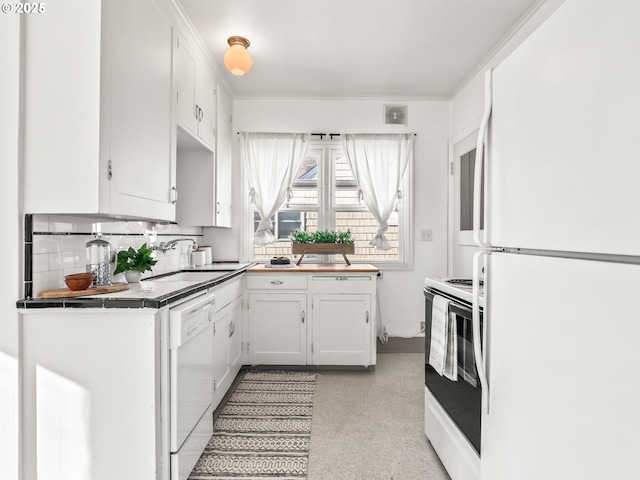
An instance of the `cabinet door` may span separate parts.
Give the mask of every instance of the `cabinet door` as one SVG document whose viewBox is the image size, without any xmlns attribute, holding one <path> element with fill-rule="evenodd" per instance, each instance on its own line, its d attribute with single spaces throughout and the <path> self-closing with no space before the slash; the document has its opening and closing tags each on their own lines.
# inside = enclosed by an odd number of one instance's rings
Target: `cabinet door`
<svg viewBox="0 0 640 480">
<path fill-rule="evenodd" d="M 221 227 L 231 227 L 231 207 L 232 163 L 232 134 L 231 99 L 225 88 L 219 85 L 216 88 L 217 119 L 216 126 L 216 142 L 217 146 L 216 157 L 216 226 Z"/>
<path fill-rule="evenodd" d="M 206 65 L 202 65 L 196 71 L 195 100 L 198 113 L 198 134 L 201 140 L 206 143 L 209 147 L 213 148 L 215 144 L 215 135 L 214 131 L 215 127 L 216 113 L 216 108 L 214 92 L 215 88 L 214 83 L 207 74 L 207 69 Z"/>
<path fill-rule="evenodd" d="M 178 36 L 176 39 L 175 50 L 175 54 L 174 75 L 177 88 L 177 106 L 176 111 L 179 125 L 193 135 L 197 135 L 198 125 L 195 103 L 196 63 L 194 56 L 192 52 L 183 38 Z"/>
<path fill-rule="evenodd" d="M 249 362 L 253 364 L 260 364 L 305 365 L 307 357 L 306 331 L 306 306 L 307 298 L 306 294 L 284 294 L 256 293 L 249 295 L 249 309 L 248 316 L 249 340 L 248 344 Z"/>
<path fill-rule="evenodd" d="M 217 406 L 224 395 L 228 387 L 227 383 L 230 383 L 229 375 L 229 338 L 228 334 L 229 330 L 230 314 L 230 310 L 227 307 L 216 314 L 214 322 L 213 349 L 213 368 L 214 372 L 213 399 L 213 409 Z"/>
<path fill-rule="evenodd" d="M 236 376 L 242 365 L 242 350 L 241 346 L 242 338 L 242 334 L 241 330 L 242 324 L 242 302 L 241 298 L 238 298 L 225 308 L 229 308 L 229 354 L 230 374 L 232 378 Z"/>
<path fill-rule="evenodd" d="M 109 76 L 110 100 L 110 157 L 112 164 L 112 174 L 109 191 L 109 213 L 131 215 L 173 220 L 175 215 L 173 188 L 175 184 L 175 126 L 172 120 L 171 106 L 173 101 L 172 78 L 172 55 L 173 29 L 171 24 L 152 0 L 123 1 L 111 2 L 112 28 L 110 38 Z"/>
<path fill-rule="evenodd" d="M 370 365 L 371 339 L 371 296 L 364 294 L 314 294 L 312 300 L 312 344 L 311 363 L 315 365 L 361 365 L 366 366 Z"/>
</svg>

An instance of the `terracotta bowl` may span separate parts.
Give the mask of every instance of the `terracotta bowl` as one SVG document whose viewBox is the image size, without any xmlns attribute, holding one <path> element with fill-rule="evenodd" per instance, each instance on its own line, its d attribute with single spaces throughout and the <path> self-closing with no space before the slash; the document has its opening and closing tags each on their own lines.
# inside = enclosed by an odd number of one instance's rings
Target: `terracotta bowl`
<svg viewBox="0 0 640 480">
<path fill-rule="evenodd" d="M 91 286 L 93 277 L 91 272 L 86 272 L 88 273 L 83 273 L 68 275 L 64 277 L 65 283 L 70 290 L 75 291 L 85 290 Z"/>
</svg>

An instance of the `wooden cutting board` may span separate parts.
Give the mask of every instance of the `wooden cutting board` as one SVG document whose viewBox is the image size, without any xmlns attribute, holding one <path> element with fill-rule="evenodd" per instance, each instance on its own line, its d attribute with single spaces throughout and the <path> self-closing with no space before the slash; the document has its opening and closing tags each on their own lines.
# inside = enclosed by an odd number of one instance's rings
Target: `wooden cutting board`
<svg viewBox="0 0 640 480">
<path fill-rule="evenodd" d="M 75 297 L 100 294 L 117 292 L 127 290 L 130 286 L 126 283 L 115 283 L 111 286 L 105 286 L 93 287 L 85 290 L 73 291 L 66 287 L 57 289 L 43 291 L 39 294 L 41 298 L 54 298 Z"/>
</svg>

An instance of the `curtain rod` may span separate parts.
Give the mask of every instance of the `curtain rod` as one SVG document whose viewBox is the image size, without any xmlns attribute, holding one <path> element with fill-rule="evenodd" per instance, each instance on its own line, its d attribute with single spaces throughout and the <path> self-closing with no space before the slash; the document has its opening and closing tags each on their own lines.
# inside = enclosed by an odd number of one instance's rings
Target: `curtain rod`
<svg viewBox="0 0 640 480">
<path fill-rule="evenodd" d="M 338 133 L 312 133 L 309 135 L 316 136 L 320 136 L 321 141 L 325 135 L 326 136 L 330 137 L 330 138 L 332 141 L 334 137 L 338 137 L 342 135 Z M 417 136 L 417 133 L 413 133 L 414 136 Z M 240 134 L 240 132 L 236 132 L 236 134 Z"/>
</svg>

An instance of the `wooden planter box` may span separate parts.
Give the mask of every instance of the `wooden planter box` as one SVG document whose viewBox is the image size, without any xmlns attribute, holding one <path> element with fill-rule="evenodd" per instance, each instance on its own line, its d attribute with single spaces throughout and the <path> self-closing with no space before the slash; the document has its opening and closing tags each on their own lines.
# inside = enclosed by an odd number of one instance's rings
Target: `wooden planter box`
<svg viewBox="0 0 640 480">
<path fill-rule="evenodd" d="M 305 254 L 342 254 L 343 257 L 347 265 L 351 265 L 345 254 L 353 254 L 355 251 L 355 244 L 325 243 L 298 243 L 292 242 L 292 254 L 297 254 L 301 255 L 297 263 L 298 266 L 301 262 Z"/>
</svg>

